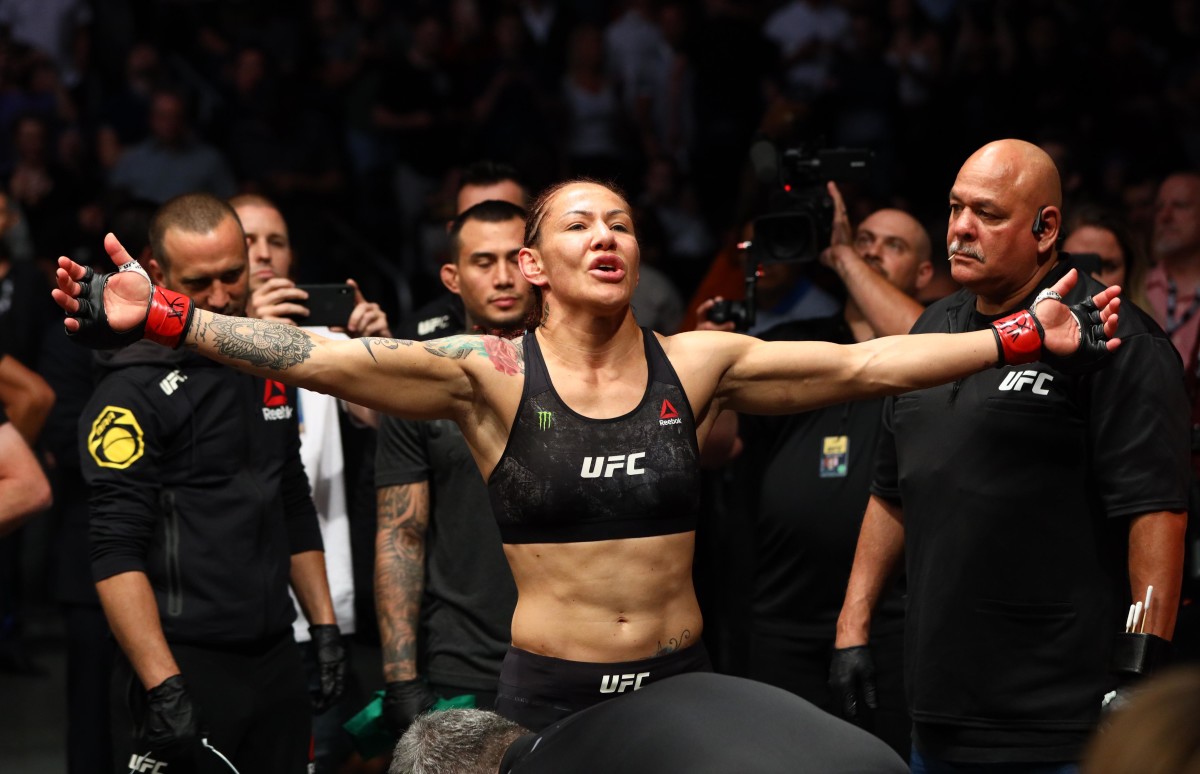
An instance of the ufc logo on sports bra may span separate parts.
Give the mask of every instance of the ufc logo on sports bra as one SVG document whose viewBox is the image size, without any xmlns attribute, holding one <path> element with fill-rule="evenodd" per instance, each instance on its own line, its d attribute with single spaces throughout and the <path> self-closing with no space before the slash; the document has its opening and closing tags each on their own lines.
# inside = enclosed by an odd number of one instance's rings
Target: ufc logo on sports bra
<svg viewBox="0 0 1200 774">
<path fill-rule="evenodd" d="M 606 675 L 602 677 L 601 681 L 600 692 L 605 694 L 610 693 L 622 693 L 627 689 L 632 687 L 633 690 L 639 690 L 643 679 L 649 676 L 650 672 L 643 672 L 634 674 Z"/>
<path fill-rule="evenodd" d="M 1054 380 L 1054 375 L 1047 373 L 1043 373 L 1035 370 L 1009 371 L 998 388 L 1002 391 L 1021 391 L 1024 387 L 1032 385 L 1031 392 L 1038 395 L 1048 395 L 1049 391 L 1044 385 Z"/>
<path fill-rule="evenodd" d="M 645 474 L 645 469 L 637 466 L 645 457 L 646 452 L 638 452 L 627 455 L 617 455 L 590 457 L 585 457 L 581 469 L 581 478 L 599 478 L 603 472 L 603 477 L 610 478 L 618 471 L 623 469 L 626 474 L 632 476 Z"/>
</svg>

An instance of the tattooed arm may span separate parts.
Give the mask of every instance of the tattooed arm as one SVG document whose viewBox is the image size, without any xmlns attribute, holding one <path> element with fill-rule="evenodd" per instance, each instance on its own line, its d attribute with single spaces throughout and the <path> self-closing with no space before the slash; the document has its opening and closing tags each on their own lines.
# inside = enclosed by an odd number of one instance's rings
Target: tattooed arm
<svg viewBox="0 0 1200 774">
<path fill-rule="evenodd" d="M 389 682 L 415 679 L 418 675 L 416 663 L 417 635 L 425 569 L 425 543 L 429 517 L 429 485 L 427 481 L 379 488 L 377 494 L 378 523 L 376 541 L 375 580 L 376 606 L 382 644 L 384 680 Z"/>
<path fill-rule="evenodd" d="M 349 341 L 329 340 L 291 326 L 260 320 L 224 316 L 196 308 L 189 318 L 183 314 L 189 302 L 178 297 L 166 307 L 158 306 L 169 325 L 190 320 L 180 343 L 205 356 L 247 372 L 340 397 L 351 402 L 410 418 L 462 418 L 481 407 L 479 385 L 494 374 L 515 375 L 522 373 L 519 349 L 511 342 L 493 337 L 455 337 L 419 346 L 410 341 L 370 337 Z M 81 285 L 89 275 L 86 268 L 65 257 L 60 257 L 53 297 L 68 315 L 65 326 L 71 334 L 83 333 L 81 318 L 86 318 L 91 330 L 107 330 L 112 338 L 130 332 L 140 337 L 147 318 L 152 288 L 143 271 L 123 270 L 137 265 L 111 233 L 105 238 L 105 248 L 120 271 Z M 99 302 L 93 293 L 86 307 L 80 303 L 81 295 L 98 290 L 103 299 Z"/>
</svg>

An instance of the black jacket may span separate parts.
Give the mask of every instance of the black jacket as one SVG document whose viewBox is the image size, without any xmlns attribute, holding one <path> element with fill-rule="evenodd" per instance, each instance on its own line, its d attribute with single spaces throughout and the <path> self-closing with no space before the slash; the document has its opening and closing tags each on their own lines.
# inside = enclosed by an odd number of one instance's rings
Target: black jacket
<svg viewBox="0 0 1200 774">
<path fill-rule="evenodd" d="M 97 581 L 128 571 L 144 571 L 154 590 L 166 638 L 170 641 L 213 645 L 255 643 L 287 632 L 296 613 L 287 593 L 291 554 L 322 549 L 319 527 L 299 454 L 298 417 L 295 393 L 278 382 L 244 375 L 187 352 L 169 350 L 146 341 L 101 358 L 102 377 L 80 420 L 81 457 L 84 476 L 90 486 L 92 571 Z"/>
</svg>

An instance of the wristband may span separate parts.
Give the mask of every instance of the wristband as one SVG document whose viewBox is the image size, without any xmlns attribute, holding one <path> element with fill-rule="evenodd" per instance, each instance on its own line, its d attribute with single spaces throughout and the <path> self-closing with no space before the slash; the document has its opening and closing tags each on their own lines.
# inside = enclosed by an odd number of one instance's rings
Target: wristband
<svg viewBox="0 0 1200 774">
<path fill-rule="evenodd" d="M 1171 642 L 1152 634 L 1143 633 L 1123 632 L 1116 635 L 1110 660 L 1110 671 L 1123 676 L 1147 676 L 1165 665 L 1170 659 Z"/>
<path fill-rule="evenodd" d="M 182 341 L 191 323 L 195 308 L 192 301 L 189 297 L 158 286 L 153 286 L 148 306 L 143 337 L 170 348 L 177 348 Z"/>
<path fill-rule="evenodd" d="M 998 366 L 1021 364 L 1037 361 L 1041 358 L 1044 330 L 1033 311 L 1027 309 L 992 322 L 992 331 L 996 337 L 999 359 Z"/>
</svg>

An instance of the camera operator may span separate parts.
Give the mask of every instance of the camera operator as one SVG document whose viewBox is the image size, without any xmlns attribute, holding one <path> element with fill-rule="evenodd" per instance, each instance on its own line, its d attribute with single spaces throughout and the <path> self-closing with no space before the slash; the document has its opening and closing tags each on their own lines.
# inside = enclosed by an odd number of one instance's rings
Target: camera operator
<svg viewBox="0 0 1200 774">
<path fill-rule="evenodd" d="M 708 299 L 696 309 L 697 330 L 741 331 L 753 335 L 786 321 L 827 317 L 839 312 L 839 305 L 836 299 L 811 281 L 810 265 L 803 262 L 780 262 L 763 264 L 757 268 L 754 322 L 745 326 L 745 301 L 727 301 L 722 295 Z M 754 239 L 754 221 L 749 221 L 742 229 L 742 242 L 738 244 L 738 259 L 749 262 L 754 259 L 747 249 Z"/>
<path fill-rule="evenodd" d="M 753 525 L 750 577 L 751 592 L 747 676 L 788 690 L 831 712 L 837 707 L 827 684 L 836 621 L 853 558 L 863 509 L 866 504 L 882 404 L 874 399 L 784 417 L 724 416 L 730 437 L 726 457 L 738 443 L 745 449 L 733 465 L 733 517 Z M 831 245 L 820 254 L 820 262 L 837 273 L 847 289 L 847 303 L 839 313 L 817 319 L 784 322 L 760 333 L 760 338 L 778 340 L 821 340 L 844 344 L 864 341 L 883 335 L 906 333 L 923 308 L 913 297 L 931 278 L 930 239 L 920 224 L 908 214 L 891 208 L 874 212 L 854 232 L 836 184 L 827 184 L 834 206 Z M 886 594 L 871 644 L 877 670 L 877 706 L 860 709 L 855 718 L 907 759 L 910 726 L 903 698 L 902 669 L 903 598 L 898 584 Z M 732 329 L 732 323 L 720 325 L 704 320 L 699 328 Z M 698 311 L 702 319 L 713 303 L 709 300 Z"/>
</svg>

